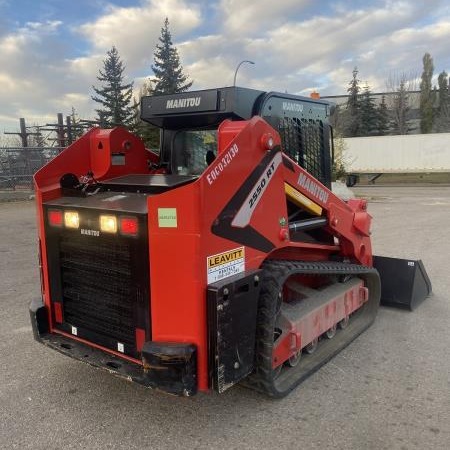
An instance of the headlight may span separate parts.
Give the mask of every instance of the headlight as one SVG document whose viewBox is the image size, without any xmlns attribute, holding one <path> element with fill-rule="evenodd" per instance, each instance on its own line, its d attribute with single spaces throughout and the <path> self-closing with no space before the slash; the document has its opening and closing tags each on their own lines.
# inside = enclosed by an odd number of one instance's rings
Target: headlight
<svg viewBox="0 0 450 450">
<path fill-rule="evenodd" d="M 75 228 L 73 229 L 79 228 L 79 217 L 78 212 L 69 211 L 65 211 L 64 214 L 64 222 L 66 227 L 69 228 Z"/>
<path fill-rule="evenodd" d="M 111 233 L 116 233 L 117 231 L 117 220 L 115 216 L 109 215 L 101 215 L 100 218 L 100 229 L 102 232 Z"/>
</svg>

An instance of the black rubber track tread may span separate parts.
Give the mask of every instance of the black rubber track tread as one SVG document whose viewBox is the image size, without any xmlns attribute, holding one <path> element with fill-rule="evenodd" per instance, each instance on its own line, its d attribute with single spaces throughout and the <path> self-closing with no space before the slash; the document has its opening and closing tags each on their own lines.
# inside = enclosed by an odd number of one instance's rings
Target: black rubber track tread
<svg viewBox="0 0 450 450">
<path fill-rule="evenodd" d="M 310 262 L 283 260 L 275 260 L 265 262 L 262 266 L 264 273 L 258 307 L 256 342 L 255 370 L 243 383 L 244 385 L 273 397 L 279 398 L 283 397 L 349 344 L 374 321 L 379 304 L 380 292 L 380 284 L 378 272 L 374 268 L 360 265 L 336 262 Z M 366 309 L 365 317 L 362 323 L 342 342 L 337 347 L 336 351 L 333 351 L 307 372 L 295 377 L 296 368 L 290 369 L 294 375 L 292 381 L 288 381 L 287 385 L 281 389 L 277 387 L 273 377 L 272 362 L 274 327 L 279 305 L 279 293 L 285 281 L 289 277 L 295 274 L 315 275 L 319 276 L 328 275 L 351 275 L 361 277 L 369 287 L 370 296 L 368 309 L 365 304 L 360 310 Z"/>
</svg>

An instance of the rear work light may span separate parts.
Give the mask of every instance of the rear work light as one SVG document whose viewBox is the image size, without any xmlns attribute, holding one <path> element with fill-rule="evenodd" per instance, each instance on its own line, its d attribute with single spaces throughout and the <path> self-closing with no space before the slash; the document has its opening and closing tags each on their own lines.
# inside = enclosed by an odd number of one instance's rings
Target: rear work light
<svg viewBox="0 0 450 450">
<path fill-rule="evenodd" d="M 78 212 L 70 211 L 65 211 L 64 216 L 64 223 L 67 228 L 71 228 L 75 229 L 79 228 L 79 217 Z"/>
<path fill-rule="evenodd" d="M 109 215 L 101 215 L 100 218 L 100 229 L 102 232 L 111 233 L 116 233 L 117 231 L 117 219 L 115 216 Z"/>
<path fill-rule="evenodd" d="M 120 230 L 122 234 L 127 235 L 137 235 L 138 233 L 138 222 L 137 218 L 133 217 L 123 217 L 119 219 L 120 226 Z"/>
<path fill-rule="evenodd" d="M 61 210 L 49 210 L 48 213 L 48 220 L 50 225 L 53 226 L 62 227 L 63 223 L 63 214 Z"/>
</svg>

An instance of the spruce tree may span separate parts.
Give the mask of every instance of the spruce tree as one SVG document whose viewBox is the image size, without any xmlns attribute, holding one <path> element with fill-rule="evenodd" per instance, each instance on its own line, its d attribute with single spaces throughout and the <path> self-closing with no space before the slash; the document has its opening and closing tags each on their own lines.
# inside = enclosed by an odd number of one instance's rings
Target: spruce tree
<svg viewBox="0 0 450 450">
<path fill-rule="evenodd" d="M 421 133 L 429 133 L 432 131 L 433 123 L 433 116 L 434 96 L 432 88 L 432 78 L 434 69 L 433 60 L 429 53 L 425 53 L 423 57 L 423 71 L 421 76 L 420 91 L 420 117 L 421 115 L 420 125 Z"/>
<path fill-rule="evenodd" d="M 189 77 L 183 73 L 183 68 L 181 65 L 177 49 L 173 46 L 172 37 L 169 28 L 169 22 L 167 17 L 161 30 L 161 35 L 159 38 L 159 43 L 156 47 L 154 58 L 154 65 L 152 65 L 152 69 L 155 75 L 154 83 L 155 81 L 154 94 L 173 94 L 187 91 L 192 86 L 193 82 L 188 80 Z"/>
<path fill-rule="evenodd" d="M 386 102 L 386 98 L 383 94 L 380 104 L 378 105 L 377 112 L 377 135 L 382 136 L 387 134 L 389 130 L 389 114 Z"/>
<path fill-rule="evenodd" d="M 107 52 L 107 56 L 103 63 L 103 70 L 99 69 L 99 75 L 97 78 L 103 85 L 99 88 L 93 87 L 96 96 L 91 96 L 93 100 L 101 105 L 101 108 L 96 109 L 98 116 L 98 121 L 102 127 L 112 127 L 120 125 L 128 127 L 132 125 L 133 117 L 133 110 L 131 104 L 133 82 L 125 85 L 124 80 L 124 75 L 125 67 L 115 46 L 114 46 Z"/>
<path fill-rule="evenodd" d="M 360 81 L 358 78 L 358 70 L 356 66 L 353 71 L 353 75 L 352 79 L 349 83 L 349 86 L 347 90 L 348 94 L 347 106 L 346 111 L 346 117 L 345 136 L 350 137 L 360 136 L 360 123 L 361 119 L 360 116 L 361 112 L 360 91 Z"/>
<path fill-rule="evenodd" d="M 370 136 L 376 134 L 377 129 L 378 121 L 377 113 L 375 103 L 370 90 L 370 87 L 366 84 L 363 90 L 360 101 L 360 127 L 358 131 L 358 136 Z"/>
</svg>

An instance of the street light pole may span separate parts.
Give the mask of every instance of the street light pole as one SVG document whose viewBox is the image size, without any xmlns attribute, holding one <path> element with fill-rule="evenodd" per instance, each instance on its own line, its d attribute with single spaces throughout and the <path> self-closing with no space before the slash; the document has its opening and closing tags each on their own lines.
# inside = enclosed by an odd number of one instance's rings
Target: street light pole
<svg viewBox="0 0 450 450">
<path fill-rule="evenodd" d="M 242 64 L 247 63 L 254 65 L 255 63 L 253 61 L 247 60 L 242 60 L 237 66 L 235 71 L 234 78 L 233 86 L 236 86 L 236 80 L 237 74 L 239 69 Z"/>
</svg>

